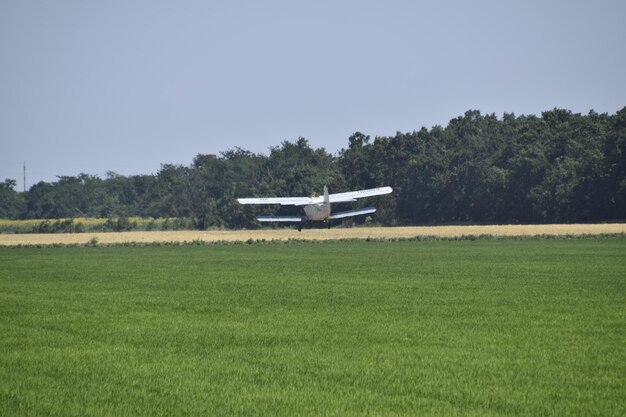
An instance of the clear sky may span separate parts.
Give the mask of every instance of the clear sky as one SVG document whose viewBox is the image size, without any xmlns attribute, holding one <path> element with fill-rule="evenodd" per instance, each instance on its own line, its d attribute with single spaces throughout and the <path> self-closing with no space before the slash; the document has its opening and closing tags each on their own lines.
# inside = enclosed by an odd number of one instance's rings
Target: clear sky
<svg viewBox="0 0 626 417">
<path fill-rule="evenodd" d="M 441 125 L 473 108 L 485 113 L 537 114 L 558 107 L 585 114 L 591 109 L 612 114 L 626 105 L 626 2 L 622 0 L 430 1 L 307 0 L 263 1 L 57 0 L 0 0 L 0 179 L 18 179 L 18 189 L 22 190 L 22 164 L 27 164 L 27 187 L 40 180 L 55 181 L 57 175 L 76 175 L 82 172 L 103 176 L 110 170 L 125 175 L 157 173 L 162 163 L 189 165 L 197 153 L 218 153 L 236 147 L 267 154 L 270 147 L 305 136 L 313 147 L 323 147 L 333 153 L 348 145 L 347 138 L 356 130 L 376 137 Z"/>
</svg>

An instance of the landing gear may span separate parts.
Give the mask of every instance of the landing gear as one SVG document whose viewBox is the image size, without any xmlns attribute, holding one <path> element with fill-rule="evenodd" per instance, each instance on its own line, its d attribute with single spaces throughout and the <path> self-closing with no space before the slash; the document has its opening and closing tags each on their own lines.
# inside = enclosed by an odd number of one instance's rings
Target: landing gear
<svg viewBox="0 0 626 417">
<path fill-rule="evenodd" d="M 309 227 L 309 223 L 305 220 L 304 220 L 300 222 L 297 227 L 298 232 L 301 232 L 303 228 Z"/>
<path fill-rule="evenodd" d="M 303 221 L 299 223 L 298 222 L 297 228 L 298 232 L 301 232 L 303 228 L 312 228 L 317 229 L 326 228 L 330 229 L 333 223 L 334 222 L 330 221 L 324 220 L 326 221 Z"/>
</svg>

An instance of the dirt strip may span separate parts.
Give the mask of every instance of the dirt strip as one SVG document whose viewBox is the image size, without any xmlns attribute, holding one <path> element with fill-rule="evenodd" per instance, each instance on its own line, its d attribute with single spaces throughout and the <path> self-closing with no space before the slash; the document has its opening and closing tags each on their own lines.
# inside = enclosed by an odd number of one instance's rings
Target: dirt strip
<svg viewBox="0 0 626 417">
<path fill-rule="evenodd" d="M 516 236 L 556 235 L 609 234 L 626 233 L 626 224 L 617 224 L 521 225 L 447 226 L 401 227 L 362 227 L 347 229 L 338 228 L 326 229 L 306 229 L 300 232 L 294 229 L 278 229 L 219 231 L 157 231 L 147 232 L 143 231 L 63 234 L 0 234 L 0 246 L 71 244 L 86 244 L 95 238 L 99 244 L 111 244 L 131 242 L 142 243 L 167 242 L 183 242 L 202 241 L 207 242 L 261 240 L 314 240 L 408 238 L 423 236 L 456 237 L 473 235 Z"/>
</svg>

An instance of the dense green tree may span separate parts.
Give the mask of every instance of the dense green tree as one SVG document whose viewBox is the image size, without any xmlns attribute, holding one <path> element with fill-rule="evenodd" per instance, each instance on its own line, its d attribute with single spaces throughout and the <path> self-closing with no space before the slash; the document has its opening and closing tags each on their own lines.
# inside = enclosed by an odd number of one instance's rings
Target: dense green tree
<svg viewBox="0 0 626 417">
<path fill-rule="evenodd" d="M 26 217 L 35 218 L 66 218 L 88 216 L 100 217 L 102 213 L 102 208 L 106 198 L 103 181 L 96 176 L 81 173 L 77 176 L 64 176 L 58 177 L 58 181 L 52 184 L 41 182 L 31 187 L 26 197 Z"/>
<path fill-rule="evenodd" d="M 502 118 L 472 110 L 442 126 L 373 138 L 357 132 L 348 138 L 348 146 L 334 156 L 322 148 L 314 149 L 304 137 L 271 148 L 268 156 L 236 148 L 218 155 L 197 155 L 190 166 L 164 164 L 156 175 L 124 176 L 109 172 L 105 179 L 85 174 L 63 177 L 52 183 L 39 182 L 26 193 L 15 192 L 15 181 L 7 180 L 0 186 L 0 218 L 56 218 L 82 216 L 121 217 L 136 215 L 147 217 L 173 217 L 187 219 L 197 228 L 224 227 L 232 228 L 255 227 L 254 214 L 300 214 L 299 208 L 241 206 L 235 202 L 237 197 L 274 195 L 285 196 L 320 193 L 326 184 L 332 192 L 389 185 L 394 188 L 394 194 L 352 205 L 377 205 L 376 220 L 382 224 L 590 222 L 624 220 L 626 216 L 626 111 L 626 107 L 613 115 L 591 112 L 584 116 L 561 108 L 543 112 L 541 116 L 504 114 Z"/>
<path fill-rule="evenodd" d="M 147 211 L 151 217 L 188 217 L 191 213 L 191 168 L 185 167 L 181 165 L 167 164 L 163 164 L 158 172 L 156 176 L 156 186 L 154 191 L 153 198 Z"/>
<path fill-rule="evenodd" d="M 608 130 L 606 134 L 606 139 L 604 143 L 604 174 L 598 192 L 602 197 L 592 203 L 596 204 L 601 202 L 604 206 L 603 216 L 596 220 L 617 219 L 624 219 L 626 216 L 626 107 L 616 113 L 608 122 Z"/>
<path fill-rule="evenodd" d="M 17 192 L 15 189 L 16 185 L 16 181 L 12 179 L 6 179 L 4 182 L 0 183 L 0 218 L 17 219 L 24 215 L 25 203 L 22 194 Z"/>
</svg>

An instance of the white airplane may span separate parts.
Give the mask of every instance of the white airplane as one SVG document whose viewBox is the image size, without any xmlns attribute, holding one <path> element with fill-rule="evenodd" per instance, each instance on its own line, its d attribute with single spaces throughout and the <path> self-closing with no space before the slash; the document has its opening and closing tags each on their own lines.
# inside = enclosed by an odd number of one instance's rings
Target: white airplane
<svg viewBox="0 0 626 417">
<path fill-rule="evenodd" d="M 273 197 L 251 198 L 238 198 L 237 200 L 241 205 L 258 204 L 274 204 L 300 206 L 304 207 L 305 216 L 259 216 L 255 218 L 260 222 L 295 222 L 299 223 L 298 230 L 301 231 L 302 225 L 307 222 L 318 221 L 326 222 L 337 219 L 373 213 L 377 210 L 372 207 L 365 208 L 335 213 L 331 213 L 331 204 L 336 203 L 353 202 L 361 198 L 369 197 L 388 194 L 392 192 L 392 187 L 385 187 L 340 193 L 332 194 L 328 194 L 328 188 L 324 185 L 324 195 L 316 197 Z"/>
</svg>

